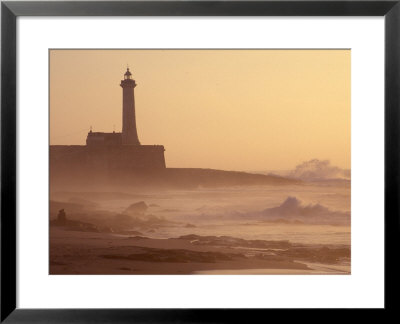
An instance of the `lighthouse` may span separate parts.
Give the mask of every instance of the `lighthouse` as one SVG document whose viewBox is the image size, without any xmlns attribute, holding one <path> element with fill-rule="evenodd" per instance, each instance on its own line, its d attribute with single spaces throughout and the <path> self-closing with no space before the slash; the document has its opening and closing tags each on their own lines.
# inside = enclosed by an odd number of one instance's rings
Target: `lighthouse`
<svg viewBox="0 0 400 324">
<path fill-rule="evenodd" d="M 137 133 L 135 111 L 134 89 L 137 84 L 132 78 L 132 74 L 127 67 L 127 71 L 124 75 L 124 80 L 122 80 L 120 85 L 123 90 L 123 101 L 122 124 L 122 145 L 140 145 Z"/>
<path fill-rule="evenodd" d="M 71 169 L 74 165 L 85 174 L 91 174 L 95 177 L 99 176 L 108 176 L 124 177 L 139 170 L 166 169 L 164 153 L 165 150 L 163 145 L 141 145 L 138 138 L 136 126 L 134 90 L 136 83 L 133 79 L 128 67 L 120 84 L 122 88 L 123 99 L 122 110 L 122 132 L 105 132 L 93 131 L 91 126 L 86 139 L 86 146 L 84 150 L 79 146 L 51 146 L 51 155 L 53 170 L 57 169 L 60 174 L 66 169 Z M 71 159 L 67 158 L 69 155 Z"/>
</svg>

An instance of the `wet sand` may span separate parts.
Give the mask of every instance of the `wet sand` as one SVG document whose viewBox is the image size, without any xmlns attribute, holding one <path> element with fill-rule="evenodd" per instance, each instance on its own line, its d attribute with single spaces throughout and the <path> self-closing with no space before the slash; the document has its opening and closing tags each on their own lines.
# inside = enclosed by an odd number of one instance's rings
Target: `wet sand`
<svg viewBox="0 0 400 324">
<path fill-rule="evenodd" d="M 277 242 L 239 240 L 227 237 L 198 237 L 194 235 L 185 237 L 169 239 L 153 239 L 142 237 L 117 235 L 109 233 L 97 233 L 72 231 L 57 227 L 50 227 L 50 255 L 49 274 L 56 274 L 201 274 L 322 274 L 327 273 L 336 274 L 350 273 L 350 266 L 317 264 L 298 259 L 297 255 L 304 259 L 307 254 L 302 251 L 299 255 L 299 250 L 308 252 L 308 248 L 288 245 L 287 241 Z M 328 254 L 333 252 L 328 250 L 317 250 Z"/>
</svg>

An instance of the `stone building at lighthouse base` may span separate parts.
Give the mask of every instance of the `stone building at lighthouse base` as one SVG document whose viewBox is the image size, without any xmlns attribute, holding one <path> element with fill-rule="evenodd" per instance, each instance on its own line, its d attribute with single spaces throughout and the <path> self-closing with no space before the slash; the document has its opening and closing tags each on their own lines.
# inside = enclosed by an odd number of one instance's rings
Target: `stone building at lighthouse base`
<svg viewBox="0 0 400 324">
<path fill-rule="evenodd" d="M 106 146 L 100 145 L 54 145 L 50 147 L 50 176 L 52 181 L 69 181 L 86 183 L 109 182 L 120 182 L 134 177 L 140 174 L 159 172 L 166 168 L 164 153 L 164 146 L 160 145 L 110 145 Z"/>
</svg>

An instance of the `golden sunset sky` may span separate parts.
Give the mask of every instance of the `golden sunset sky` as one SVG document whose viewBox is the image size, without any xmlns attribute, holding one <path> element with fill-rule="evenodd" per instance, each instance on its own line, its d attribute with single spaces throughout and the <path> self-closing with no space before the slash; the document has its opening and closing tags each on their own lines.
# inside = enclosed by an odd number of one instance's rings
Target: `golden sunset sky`
<svg viewBox="0 0 400 324">
<path fill-rule="evenodd" d="M 164 144 L 167 167 L 192 167 L 231 170 L 284 170 L 291 169 L 301 162 L 315 158 L 330 160 L 332 164 L 344 168 L 350 168 L 351 121 L 350 50 L 50 50 L 50 145 L 84 145 L 87 133 L 92 125 L 93 131 L 120 132 L 122 123 L 122 89 L 119 85 L 128 64 L 138 85 L 135 89 L 136 114 L 139 139 L 142 144 Z"/>
</svg>

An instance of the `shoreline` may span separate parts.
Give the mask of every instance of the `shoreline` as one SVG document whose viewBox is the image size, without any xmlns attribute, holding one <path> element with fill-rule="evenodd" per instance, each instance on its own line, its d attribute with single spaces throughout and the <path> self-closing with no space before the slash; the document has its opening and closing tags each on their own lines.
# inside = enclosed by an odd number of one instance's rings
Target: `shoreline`
<svg viewBox="0 0 400 324">
<path fill-rule="evenodd" d="M 285 241 L 254 241 L 222 237 L 203 237 L 194 235 L 186 237 L 165 239 L 156 239 L 134 236 L 126 237 L 105 233 L 99 233 L 72 231 L 50 226 L 50 251 L 49 274 L 108 274 L 113 275 L 130 274 L 153 275 L 162 274 L 176 275 L 189 274 L 345 274 L 350 273 L 350 266 L 344 265 L 337 266 L 300 260 L 296 255 L 301 255 L 303 260 L 312 247 L 301 247 L 295 246 Z M 324 248 L 325 254 L 331 250 Z"/>
</svg>

